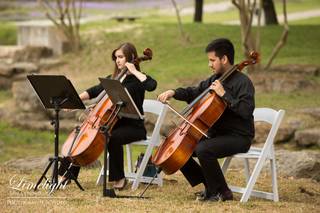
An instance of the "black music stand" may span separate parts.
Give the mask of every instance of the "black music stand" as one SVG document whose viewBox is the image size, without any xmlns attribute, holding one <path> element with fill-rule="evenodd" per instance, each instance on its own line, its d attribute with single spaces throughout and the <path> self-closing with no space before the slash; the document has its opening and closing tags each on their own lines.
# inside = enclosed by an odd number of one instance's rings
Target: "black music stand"
<svg viewBox="0 0 320 213">
<path fill-rule="evenodd" d="M 61 109 L 85 109 L 85 107 L 72 84 L 65 76 L 59 75 L 28 75 L 27 78 L 31 84 L 42 104 L 45 109 L 54 109 L 55 113 L 55 118 L 51 123 L 54 127 L 54 157 L 49 159 L 49 163 L 37 183 L 34 190 L 36 191 L 43 178 L 46 178 L 46 174 L 53 163 L 54 165 L 52 174 L 51 185 L 51 192 L 55 189 L 59 189 L 58 178 L 58 163 L 61 159 L 58 154 L 59 146 L 59 113 Z M 70 171 L 73 180 L 75 181 L 79 188 L 84 190 Z"/>
<path fill-rule="evenodd" d="M 119 117 L 124 117 L 136 119 L 143 119 L 143 117 L 136 106 L 128 91 L 122 85 L 118 80 L 114 80 L 105 78 L 99 78 L 101 84 L 110 98 L 112 102 L 115 106 L 114 112 L 112 116 L 110 116 L 109 121 L 103 126 L 103 130 L 106 136 L 106 140 L 104 152 L 104 159 L 103 182 L 103 197 L 120 198 L 145 198 L 147 197 L 133 196 L 117 196 L 114 189 L 108 189 L 107 186 L 107 162 L 107 154 L 108 150 L 107 145 L 109 141 L 110 136 L 111 136 L 109 131 L 112 124 L 113 119 L 118 116 Z"/>
</svg>

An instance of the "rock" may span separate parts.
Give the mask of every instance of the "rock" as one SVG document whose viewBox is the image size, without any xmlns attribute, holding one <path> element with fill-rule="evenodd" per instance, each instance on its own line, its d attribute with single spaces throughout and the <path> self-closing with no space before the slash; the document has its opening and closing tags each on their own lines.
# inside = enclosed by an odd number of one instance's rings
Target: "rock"
<svg viewBox="0 0 320 213">
<path fill-rule="evenodd" d="M 43 46 L 25 46 L 19 45 L 21 46 L 0 46 L 0 59 L 8 59 L 8 58 L 12 59 L 11 62 L 37 62 L 42 58 L 47 58 L 53 56 L 53 50 L 47 47 Z"/>
<path fill-rule="evenodd" d="M 294 134 L 297 129 L 299 125 L 298 124 L 284 123 L 283 123 L 278 130 L 274 143 L 276 144 L 290 141 L 294 136 Z M 253 143 L 265 143 L 267 136 L 269 133 L 271 126 L 271 125 L 264 122 L 255 122 L 255 137 Z"/>
<path fill-rule="evenodd" d="M 271 125 L 264 122 L 255 122 L 255 136 L 253 142 L 254 143 L 265 143 L 266 139 L 271 127 Z"/>
<path fill-rule="evenodd" d="M 64 64 L 65 64 L 65 62 L 59 59 L 53 58 L 43 58 L 45 59 L 40 59 L 39 64 L 39 69 L 46 69 L 44 70 L 55 68 L 60 66 Z"/>
<path fill-rule="evenodd" d="M 17 51 L 20 51 L 24 49 L 26 47 L 22 46 L 17 46 L 5 45 L 1 45 L 0 48 L 0 58 L 13 58 Z"/>
<path fill-rule="evenodd" d="M 145 113 L 145 119 L 144 123 L 148 134 L 149 135 L 151 134 L 154 128 L 155 123 L 157 118 L 155 115 L 149 113 Z"/>
<path fill-rule="evenodd" d="M 319 182 L 320 182 L 320 151 L 299 151 L 279 150 L 275 150 L 276 159 L 277 171 L 279 175 L 287 177 L 302 178 L 310 178 Z M 236 170 L 243 170 L 244 168 L 244 164 L 242 160 L 234 158 L 231 162 L 229 168 Z M 268 160 L 264 166 L 260 174 L 265 173 L 270 174 L 270 164 Z M 249 160 L 250 168 L 251 173 L 257 160 Z M 244 172 L 240 171 L 238 172 Z"/>
<path fill-rule="evenodd" d="M 276 157 L 277 161 L 278 171 L 281 175 L 290 176 L 298 178 L 310 178 L 320 182 L 320 152 L 318 151 L 295 151 L 281 150 L 277 150 L 276 153 Z"/>
<path fill-rule="evenodd" d="M 286 72 L 292 74 L 300 74 L 305 75 L 305 74 L 309 75 L 318 76 L 320 71 L 320 68 L 318 67 L 319 66 L 311 65 L 292 64 L 288 65 L 281 65 L 273 66 L 271 70 L 271 71 L 282 72 Z"/>
<path fill-rule="evenodd" d="M 41 59 L 39 58 L 47 58 L 53 56 L 53 50 L 44 46 L 25 46 L 24 48 L 17 51 L 15 53 L 13 56 L 13 61 L 18 62 L 37 62 Z"/>
<path fill-rule="evenodd" d="M 315 88 L 317 85 L 304 76 L 300 74 L 291 74 L 289 79 L 288 77 L 288 73 L 272 72 L 270 75 L 270 72 L 260 71 L 250 76 L 255 86 L 256 91 L 259 92 L 285 92 L 287 93 L 297 91 L 301 89 Z"/>
<path fill-rule="evenodd" d="M 1 63 L 0 66 L 0 89 L 9 89 L 14 81 L 16 81 L 25 80 L 27 75 L 40 72 L 38 66 L 32 63 L 22 62 L 18 62 L 20 63 L 16 63 L 9 65 L 5 63 Z"/>
<path fill-rule="evenodd" d="M 283 123 L 279 128 L 277 134 L 275 138 L 275 142 L 276 144 L 279 143 L 287 142 L 294 138 L 294 134 L 300 125 L 300 123 L 293 124 L 289 123 Z"/>
<path fill-rule="evenodd" d="M 11 160 L 4 163 L 4 165 L 5 165 L 11 168 L 20 170 L 21 171 L 31 171 L 37 169 L 39 170 L 44 169 L 44 168 L 47 164 L 49 162 L 48 159 L 52 156 L 48 154 L 48 155 L 41 157 L 30 157 L 22 159 Z"/>
<path fill-rule="evenodd" d="M 6 77 L 10 77 L 15 73 L 13 73 L 14 71 L 11 66 L 5 63 L 0 63 L 0 76 Z"/>
<path fill-rule="evenodd" d="M 40 101 L 37 96 L 30 84 L 30 83 L 25 80 L 25 81 L 18 82 L 14 82 L 12 86 L 12 92 L 14 100 L 19 111 L 30 112 L 42 113 L 43 112 L 43 108 Z"/>
<path fill-rule="evenodd" d="M 296 132 L 294 138 L 298 146 L 305 147 L 310 147 L 308 146 L 318 145 L 316 146 L 320 147 L 320 128 L 312 128 L 314 129 L 310 129 L 300 130 Z"/>
<path fill-rule="evenodd" d="M 0 90 L 6 90 L 10 89 L 12 82 L 12 80 L 10 78 L 2 76 L 0 76 Z"/>
<path fill-rule="evenodd" d="M 13 76 L 13 80 L 16 81 L 21 80 L 25 80 L 27 75 L 32 74 L 38 73 L 39 71 L 39 70 L 38 66 L 32 63 L 24 62 L 18 62 L 20 63 L 15 63 L 12 65 L 12 69 L 14 70 L 15 75 Z"/>
<path fill-rule="evenodd" d="M 319 107 L 317 108 L 306 108 L 299 110 L 299 112 L 309 115 L 317 119 L 320 119 L 320 109 Z"/>
</svg>

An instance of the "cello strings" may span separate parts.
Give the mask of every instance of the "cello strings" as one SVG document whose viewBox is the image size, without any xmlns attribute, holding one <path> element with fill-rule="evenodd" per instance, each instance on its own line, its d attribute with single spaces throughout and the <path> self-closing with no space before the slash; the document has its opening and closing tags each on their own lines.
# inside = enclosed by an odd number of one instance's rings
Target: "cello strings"
<svg viewBox="0 0 320 213">
<path fill-rule="evenodd" d="M 167 102 L 165 103 L 169 108 L 169 109 L 173 111 L 175 113 L 186 122 L 198 131 L 203 135 L 208 138 L 209 138 L 207 134 L 206 134 L 196 126 L 189 121 L 182 115 L 178 112 Z"/>
</svg>

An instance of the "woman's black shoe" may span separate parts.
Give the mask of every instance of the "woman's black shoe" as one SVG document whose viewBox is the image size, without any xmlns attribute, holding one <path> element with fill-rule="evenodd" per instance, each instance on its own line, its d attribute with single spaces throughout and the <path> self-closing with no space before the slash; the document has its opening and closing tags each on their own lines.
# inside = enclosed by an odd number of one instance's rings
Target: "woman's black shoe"
<svg viewBox="0 0 320 213">
<path fill-rule="evenodd" d="M 71 182 L 72 181 L 68 178 L 64 179 L 61 183 L 61 185 L 69 185 Z"/>
<path fill-rule="evenodd" d="M 125 179 L 123 185 L 119 187 L 115 187 L 115 186 L 112 188 L 119 190 L 119 191 L 124 189 L 126 186 L 128 182 L 126 178 Z"/>
</svg>

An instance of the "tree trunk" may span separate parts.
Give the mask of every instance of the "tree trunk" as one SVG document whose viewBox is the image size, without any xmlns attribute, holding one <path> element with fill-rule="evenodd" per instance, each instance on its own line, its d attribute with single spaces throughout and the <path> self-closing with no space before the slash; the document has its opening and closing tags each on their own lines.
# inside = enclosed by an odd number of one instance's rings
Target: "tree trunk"
<svg viewBox="0 0 320 213">
<path fill-rule="evenodd" d="M 265 24 L 268 25 L 276 25 L 280 24 L 278 22 L 277 15 L 275 9 L 273 0 L 263 0 L 263 7 L 265 20 Z"/>
<path fill-rule="evenodd" d="M 202 22 L 203 6 L 203 0 L 195 0 L 195 9 L 194 18 L 194 22 Z"/>
</svg>

